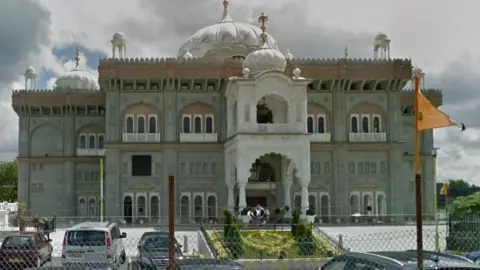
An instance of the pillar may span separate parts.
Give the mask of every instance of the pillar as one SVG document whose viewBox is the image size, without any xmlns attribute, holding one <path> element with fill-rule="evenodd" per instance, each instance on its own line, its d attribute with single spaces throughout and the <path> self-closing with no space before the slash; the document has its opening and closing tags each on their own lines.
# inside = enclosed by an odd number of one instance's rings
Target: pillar
<svg viewBox="0 0 480 270">
<path fill-rule="evenodd" d="M 234 213 L 235 204 L 234 195 L 235 182 L 231 182 L 227 184 L 227 193 L 228 191 L 227 204 L 228 210 L 232 213 Z"/>
<path fill-rule="evenodd" d="M 291 201 L 291 189 L 293 182 L 290 177 L 289 179 L 284 181 L 283 183 L 284 197 L 284 206 L 288 206 L 291 208 L 292 208 Z"/>
<path fill-rule="evenodd" d="M 307 210 L 308 210 L 309 206 L 308 196 L 309 196 L 308 190 L 308 186 L 303 183 L 301 183 L 301 212 L 304 216 L 305 215 Z"/>
<path fill-rule="evenodd" d="M 246 198 L 246 182 L 240 182 L 238 183 L 239 193 L 239 211 L 240 211 L 247 207 Z"/>
</svg>

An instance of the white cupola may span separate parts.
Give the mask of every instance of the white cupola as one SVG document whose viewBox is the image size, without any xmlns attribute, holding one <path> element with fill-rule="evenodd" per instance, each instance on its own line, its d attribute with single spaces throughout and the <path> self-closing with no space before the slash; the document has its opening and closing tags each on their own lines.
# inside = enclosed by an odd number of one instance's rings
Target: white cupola
<svg viewBox="0 0 480 270">
<path fill-rule="evenodd" d="M 87 71 L 83 70 L 79 68 L 80 54 L 77 47 L 77 49 L 75 57 L 76 65 L 73 69 L 64 74 L 57 79 L 55 84 L 56 86 L 56 91 L 75 90 L 99 90 L 98 78 L 94 75 Z"/>
<path fill-rule="evenodd" d="M 284 72 L 287 64 L 286 58 L 279 50 L 269 47 L 268 43 L 265 24 L 268 18 L 263 12 L 258 21 L 262 24 L 260 28 L 261 28 L 262 32 L 260 36 L 262 43 L 261 47 L 247 55 L 243 63 L 243 70 L 248 69 L 251 75 L 255 75 L 265 71 L 273 71 Z"/>
</svg>

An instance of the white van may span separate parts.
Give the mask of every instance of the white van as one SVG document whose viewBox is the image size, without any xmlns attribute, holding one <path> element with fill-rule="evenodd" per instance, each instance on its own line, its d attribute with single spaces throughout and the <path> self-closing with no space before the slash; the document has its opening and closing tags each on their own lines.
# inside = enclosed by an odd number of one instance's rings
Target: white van
<svg viewBox="0 0 480 270">
<path fill-rule="evenodd" d="M 121 233 L 117 224 L 109 222 L 85 222 L 76 225 L 66 230 L 63 241 L 62 254 L 62 264 L 65 266 L 76 266 L 96 268 L 117 270 L 120 264 L 126 263 L 126 256 L 125 247 L 122 239 L 127 237 L 126 233 Z"/>
</svg>

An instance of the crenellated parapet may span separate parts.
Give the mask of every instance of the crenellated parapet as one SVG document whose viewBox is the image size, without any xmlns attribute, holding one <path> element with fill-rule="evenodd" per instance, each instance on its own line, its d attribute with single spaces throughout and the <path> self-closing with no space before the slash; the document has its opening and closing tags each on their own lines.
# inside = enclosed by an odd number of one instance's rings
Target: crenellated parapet
<svg viewBox="0 0 480 270">
<path fill-rule="evenodd" d="M 432 103 L 433 104 L 438 107 L 443 105 L 443 95 L 442 90 L 438 89 L 422 89 L 422 94 L 429 99 Z M 413 106 L 414 104 L 414 95 L 415 91 L 411 89 L 404 89 L 401 96 L 402 100 L 402 104 L 406 106 Z"/>
<path fill-rule="evenodd" d="M 61 93 L 65 94 L 72 93 L 91 93 L 95 92 L 97 93 L 100 91 L 93 89 L 66 89 L 61 91 L 50 89 L 16 89 L 12 90 L 12 95 L 30 94 L 35 95 L 35 94 L 54 93 Z"/>
</svg>

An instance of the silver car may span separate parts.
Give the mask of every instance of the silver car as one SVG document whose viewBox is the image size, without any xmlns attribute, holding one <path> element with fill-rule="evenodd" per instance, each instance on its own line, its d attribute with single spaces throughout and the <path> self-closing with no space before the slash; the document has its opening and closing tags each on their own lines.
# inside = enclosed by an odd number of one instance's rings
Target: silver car
<svg viewBox="0 0 480 270">
<path fill-rule="evenodd" d="M 117 269 L 120 264 L 126 263 L 126 254 L 123 239 L 127 237 L 126 233 L 121 233 L 116 223 L 104 222 L 87 222 L 78 224 L 71 228 L 67 229 L 63 240 L 62 257 L 62 265 L 74 267 L 78 266 L 105 269 Z"/>
</svg>

